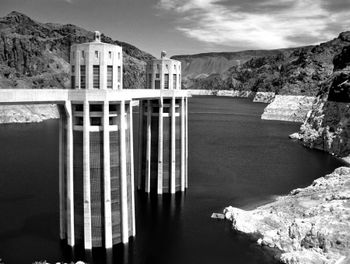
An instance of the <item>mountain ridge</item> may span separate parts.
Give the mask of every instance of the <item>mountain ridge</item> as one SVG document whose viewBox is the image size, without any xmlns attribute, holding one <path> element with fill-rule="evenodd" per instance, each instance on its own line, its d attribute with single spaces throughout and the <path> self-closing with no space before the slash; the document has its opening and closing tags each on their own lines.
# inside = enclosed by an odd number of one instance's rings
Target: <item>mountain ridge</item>
<svg viewBox="0 0 350 264">
<path fill-rule="evenodd" d="M 80 27 L 70 24 L 46 23 L 37 22 L 24 14 L 16 11 L 13 11 L 0 19 L 0 88 L 65 88 L 70 86 L 70 76 L 69 57 L 70 48 L 71 44 L 86 42 L 93 40 L 94 33 Z M 140 88 L 144 87 L 145 75 L 145 62 L 155 57 L 128 43 L 122 41 L 114 40 L 102 33 L 101 36 L 103 42 L 119 45 L 123 47 L 124 81 L 124 88 Z"/>
<path fill-rule="evenodd" d="M 258 53 L 250 53 L 246 51 L 229 53 L 210 53 L 176 56 L 172 56 L 183 62 L 183 82 L 184 88 L 191 89 L 222 90 L 231 90 L 261 92 L 273 92 L 278 94 L 301 95 L 314 96 L 318 94 L 321 84 L 332 74 L 333 68 L 333 57 L 341 52 L 343 47 L 350 45 L 350 31 L 340 33 L 335 39 L 316 45 L 266 51 L 262 50 Z M 236 63 L 233 61 L 228 61 L 222 56 L 233 56 L 235 60 L 239 59 L 240 54 L 246 55 L 246 60 L 241 63 Z M 215 61 L 215 56 L 220 57 Z M 216 64 L 220 65 L 215 70 Z"/>
</svg>

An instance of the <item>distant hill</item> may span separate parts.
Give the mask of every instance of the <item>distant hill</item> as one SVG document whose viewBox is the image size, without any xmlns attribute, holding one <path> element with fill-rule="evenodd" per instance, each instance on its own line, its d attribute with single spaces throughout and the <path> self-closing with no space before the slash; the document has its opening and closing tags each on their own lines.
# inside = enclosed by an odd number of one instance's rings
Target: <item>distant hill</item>
<svg viewBox="0 0 350 264">
<path fill-rule="evenodd" d="M 183 83 L 184 87 L 188 88 L 192 86 L 196 81 L 196 80 L 203 79 L 211 75 L 223 74 L 226 71 L 232 67 L 241 65 L 253 58 L 268 56 L 272 56 L 280 53 L 280 50 L 246 50 L 248 51 L 228 52 L 218 52 L 204 53 L 189 55 L 175 55 L 170 58 L 182 61 L 182 75 Z M 288 52 L 289 48 L 284 50 Z"/>
<path fill-rule="evenodd" d="M 280 94 L 311 95 L 316 95 L 320 89 L 320 85 L 328 79 L 333 71 L 333 57 L 341 52 L 344 46 L 350 46 L 350 32 L 343 32 L 337 38 L 319 45 L 267 51 L 250 51 L 227 53 L 214 53 L 183 56 L 176 56 L 172 57 L 182 61 L 183 75 L 184 84 L 185 88 L 198 89 L 232 89 L 244 91 L 271 91 Z"/>
<path fill-rule="evenodd" d="M 33 20 L 24 14 L 15 11 L 0 19 L 0 88 L 62 88 L 70 86 L 70 76 L 69 60 L 70 46 L 75 43 L 81 43 L 93 40 L 94 33 L 71 24 L 64 25 L 49 23 L 41 23 Z M 127 43 L 114 40 L 102 34 L 102 41 L 108 43 L 113 43 L 123 47 L 124 77 L 124 88 L 140 88 L 144 87 L 145 75 L 145 62 L 153 57 L 153 56 Z"/>
</svg>

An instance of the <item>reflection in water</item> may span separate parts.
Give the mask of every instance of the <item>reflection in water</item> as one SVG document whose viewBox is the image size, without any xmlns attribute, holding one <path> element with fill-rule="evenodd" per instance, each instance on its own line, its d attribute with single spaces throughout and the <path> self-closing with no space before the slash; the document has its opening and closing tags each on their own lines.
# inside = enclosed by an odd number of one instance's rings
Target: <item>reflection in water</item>
<svg viewBox="0 0 350 264">
<path fill-rule="evenodd" d="M 171 256 L 176 253 L 170 244 L 176 245 L 177 241 L 172 241 L 170 237 L 176 237 L 172 232 L 179 232 L 180 226 L 181 211 L 185 200 L 185 194 L 178 193 L 174 195 L 165 194 L 161 195 L 150 195 L 140 192 L 136 194 L 138 200 L 138 204 L 142 209 L 143 217 L 147 224 L 140 223 L 137 230 L 143 229 L 142 233 L 148 237 L 150 244 L 156 240 L 161 241 L 166 237 L 164 248 L 160 248 L 156 247 L 154 252 L 150 256 L 145 258 L 144 263 L 169 263 L 169 258 L 177 259 Z M 127 264 L 140 263 L 139 259 L 134 262 L 134 255 L 137 254 L 137 247 L 141 247 L 134 238 L 130 238 L 129 243 L 125 245 L 121 244 L 116 245 L 111 249 L 97 248 L 92 250 L 86 250 L 81 246 L 77 246 L 73 249 L 67 245 L 65 241 L 62 241 L 62 248 L 65 253 L 64 260 L 68 262 L 72 260 L 76 261 L 83 260 L 89 263 L 102 264 L 110 264 L 114 263 L 121 264 Z M 148 244 L 147 249 L 151 248 Z"/>
</svg>

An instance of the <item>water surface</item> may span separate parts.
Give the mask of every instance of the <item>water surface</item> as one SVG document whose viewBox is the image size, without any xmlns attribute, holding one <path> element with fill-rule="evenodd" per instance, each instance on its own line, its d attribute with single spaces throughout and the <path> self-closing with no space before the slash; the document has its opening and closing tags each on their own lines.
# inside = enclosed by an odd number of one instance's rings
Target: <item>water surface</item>
<svg viewBox="0 0 350 264">
<path fill-rule="evenodd" d="M 321 152 L 307 149 L 288 139 L 288 135 L 297 131 L 300 125 L 295 123 L 261 120 L 260 116 L 266 104 L 253 103 L 245 99 L 240 99 L 213 97 L 192 97 L 189 102 L 189 190 L 183 195 L 157 197 L 136 193 L 136 206 L 137 235 L 128 246 L 119 245 L 106 253 L 102 248 L 84 254 L 79 248 L 73 252 L 59 240 L 58 175 L 58 123 L 55 119 L 38 124 L 0 125 L 0 256 L 9 264 L 31 263 L 36 260 L 45 260 L 52 262 L 84 259 L 91 263 L 129 263 L 133 264 L 150 263 L 177 263 L 262 264 L 276 262 L 245 236 L 232 231 L 229 223 L 210 219 L 211 212 L 221 212 L 225 206 L 231 205 L 243 208 L 251 208 L 271 200 L 274 196 L 288 193 L 291 189 L 309 185 L 314 179 L 332 171 L 344 163 L 333 157 Z M 135 152 L 137 151 L 137 137 L 135 136 Z M 135 114 L 135 130 L 137 130 L 137 118 Z"/>
</svg>

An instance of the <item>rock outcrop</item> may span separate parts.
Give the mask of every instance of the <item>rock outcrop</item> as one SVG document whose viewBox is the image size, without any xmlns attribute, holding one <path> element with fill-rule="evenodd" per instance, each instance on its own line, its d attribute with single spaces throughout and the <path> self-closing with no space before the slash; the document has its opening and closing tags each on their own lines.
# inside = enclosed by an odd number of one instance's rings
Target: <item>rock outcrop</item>
<svg viewBox="0 0 350 264">
<path fill-rule="evenodd" d="M 350 45 L 350 32 L 345 32 L 340 34 L 337 38 L 319 45 L 287 49 L 276 50 L 270 53 L 259 53 L 249 59 L 231 67 L 225 71 L 212 69 L 201 75 L 201 72 L 195 72 L 199 76 L 191 79 L 187 87 L 191 89 L 199 89 L 222 90 L 226 89 L 259 92 L 272 92 L 282 95 L 292 95 L 315 96 L 320 92 L 320 84 L 328 79 L 332 73 L 333 69 L 333 57 L 341 52 L 344 47 Z M 199 54 L 197 55 L 175 57 L 183 61 L 183 69 L 188 69 L 188 73 L 183 74 L 184 81 L 194 71 L 190 65 L 201 58 L 201 65 L 216 65 L 211 62 L 213 58 L 208 59 L 203 55 Z M 215 54 L 210 55 L 215 57 Z"/>
<path fill-rule="evenodd" d="M 280 197 L 275 201 L 251 211 L 245 211 L 237 208 L 229 207 L 224 210 L 225 217 L 232 222 L 233 228 L 238 231 L 248 234 L 255 238 L 260 245 L 278 249 L 282 252 L 280 259 L 283 263 L 294 264 L 343 264 L 350 263 L 350 168 L 346 167 L 342 167 L 337 169 L 332 173 L 316 180 L 308 187 L 301 189 L 296 189 L 286 196 Z"/>
<path fill-rule="evenodd" d="M 301 127 L 299 133 L 299 137 L 302 143 L 306 146 L 312 148 L 320 149 L 343 158 L 349 161 L 350 149 L 350 64 L 350 46 L 343 48 L 342 52 L 334 57 L 334 71 L 331 77 L 321 86 L 322 88 L 317 100 L 312 109 L 309 116 Z"/>
<path fill-rule="evenodd" d="M 0 105 L 0 124 L 13 123 L 24 123 L 41 122 L 48 119 L 56 119 L 60 117 L 57 105 L 48 105 L 44 104 L 42 105 Z"/>
<path fill-rule="evenodd" d="M 41 23 L 33 20 L 27 16 L 18 12 L 13 12 L 0 19 L 0 88 L 63 88 L 70 87 L 70 71 L 69 60 L 70 46 L 75 43 L 79 43 L 88 42 L 93 40 L 94 33 L 70 24 L 64 25 L 48 23 Z M 154 57 L 144 52 L 129 44 L 113 40 L 102 33 L 102 41 L 119 45 L 123 47 L 124 83 L 124 88 L 139 88 L 144 86 L 145 74 L 145 61 Z"/>
<path fill-rule="evenodd" d="M 210 89 L 210 80 L 212 79 L 213 84 L 217 86 L 222 78 L 221 74 L 224 73 L 232 67 L 241 65 L 253 58 L 271 56 L 279 53 L 279 50 L 246 50 L 248 51 L 228 52 L 219 52 L 205 53 L 190 55 L 180 55 L 172 56 L 172 58 L 182 62 L 182 79 L 184 88 L 205 89 Z M 206 82 L 202 82 L 205 78 Z M 204 87 L 205 83 L 207 87 Z M 222 87 L 224 89 L 228 88 Z"/>
<path fill-rule="evenodd" d="M 261 118 L 267 120 L 276 120 L 298 122 L 303 122 L 306 118 L 308 114 L 311 110 L 316 97 L 303 96 L 285 95 L 276 95 L 272 103 L 271 103 L 265 108 Z"/>
<path fill-rule="evenodd" d="M 276 95 L 274 92 L 257 92 L 254 97 L 253 102 L 268 103 L 274 102 L 273 101 Z"/>
</svg>

